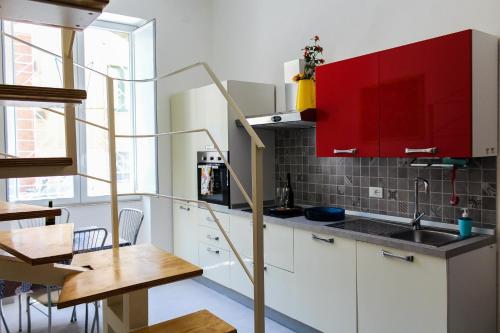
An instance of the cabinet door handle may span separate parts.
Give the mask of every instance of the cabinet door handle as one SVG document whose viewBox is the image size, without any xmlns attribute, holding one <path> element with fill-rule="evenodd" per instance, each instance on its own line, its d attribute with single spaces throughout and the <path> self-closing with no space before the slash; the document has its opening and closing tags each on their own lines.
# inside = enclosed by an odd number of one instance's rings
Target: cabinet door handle
<svg viewBox="0 0 500 333">
<path fill-rule="evenodd" d="M 319 241 L 320 241 L 332 244 L 334 243 L 334 239 L 333 238 L 325 239 L 327 238 L 322 238 L 316 235 L 312 234 L 312 239 Z"/>
<path fill-rule="evenodd" d="M 353 155 L 356 154 L 357 150 L 357 148 L 352 148 L 350 149 L 334 149 L 333 152 L 335 154 L 349 154 Z"/>
<path fill-rule="evenodd" d="M 208 216 L 207 215 L 206 220 L 210 222 L 214 222 L 214 219 Z"/>
<path fill-rule="evenodd" d="M 212 240 L 219 241 L 219 237 L 217 236 L 207 235 L 207 237 L 206 235 L 207 239 Z"/>
<path fill-rule="evenodd" d="M 264 268 L 264 271 L 267 271 L 268 270 L 267 266 L 264 266 L 263 270 Z M 254 263 L 252 260 L 252 265 L 253 267 Z"/>
<path fill-rule="evenodd" d="M 429 148 L 405 148 L 405 153 L 408 154 L 424 153 L 431 154 L 435 154 L 438 152 L 438 148 L 436 147 L 433 147 Z"/>
<path fill-rule="evenodd" d="M 214 250 L 210 248 L 207 248 L 207 251 L 211 253 L 213 253 L 219 255 L 220 253 L 220 251 L 218 250 Z"/>
<path fill-rule="evenodd" d="M 383 251 L 381 252 L 384 257 L 386 257 L 403 260 L 409 262 L 413 262 L 414 260 L 414 256 L 408 255 L 410 256 L 397 255 L 392 253 L 385 250 L 381 250 Z"/>
<path fill-rule="evenodd" d="M 182 210 L 190 211 L 190 208 L 188 207 L 182 206 L 182 205 L 178 207 Z"/>
</svg>

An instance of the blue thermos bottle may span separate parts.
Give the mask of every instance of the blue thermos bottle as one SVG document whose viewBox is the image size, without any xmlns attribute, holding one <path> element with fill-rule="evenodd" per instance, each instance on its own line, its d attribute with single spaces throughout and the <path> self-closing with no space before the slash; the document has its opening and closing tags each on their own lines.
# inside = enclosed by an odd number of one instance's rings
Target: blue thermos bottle
<svg viewBox="0 0 500 333">
<path fill-rule="evenodd" d="M 461 238 L 462 237 L 468 237 L 471 235 L 472 223 L 472 219 L 469 217 L 467 208 L 465 208 L 462 215 L 458 220 L 458 225 Z"/>
</svg>

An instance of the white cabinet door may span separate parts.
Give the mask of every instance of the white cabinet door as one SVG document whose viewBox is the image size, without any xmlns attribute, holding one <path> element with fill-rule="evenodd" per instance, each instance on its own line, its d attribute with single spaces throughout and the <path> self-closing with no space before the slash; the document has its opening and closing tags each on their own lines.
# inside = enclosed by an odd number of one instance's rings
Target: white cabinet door
<svg viewBox="0 0 500 333">
<path fill-rule="evenodd" d="M 295 306 L 294 273 L 269 265 L 265 265 L 264 271 L 265 287 L 265 305 L 288 316 L 292 316 L 295 312 Z M 253 286 L 240 264 L 233 255 L 231 266 L 231 281 L 230 288 L 252 299 L 253 299 Z M 253 276 L 253 260 L 247 257 L 242 258 Z"/>
<path fill-rule="evenodd" d="M 196 138 L 196 134 L 181 134 L 172 136 L 172 150 L 171 154 L 172 158 L 172 172 L 173 176 L 172 185 L 173 195 L 179 197 L 193 199 L 197 199 L 197 162 L 196 149 L 194 145 Z M 172 131 L 180 131 L 193 129 L 195 104 L 195 90 L 191 90 L 173 95 L 170 102 L 171 108 L 171 125 Z"/>
<path fill-rule="evenodd" d="M 173 226 L 174 254 L 179 257 L 193 264 L 198 265 L 199 261 L 198 256 L 198 238 L 197 234 L 198 208 L 182 203 L 174 202 L 173 207 Z"/>
<path fill-rule="evenodd" d="M 319 330 L 326 333 L 335 333 L 340 332 L 345 333 L 356 332 L 356 241 L 295 229 L 294 237 L 295 277 L 296 306 L 294 318 Z"/>
<path fill-rule="evenodd" d="M 282 226 L 276 224 L 264 223 L 264 247 L 265 263 L 279 268 L 293 272 L 293 237 L 294 229 L 290 227 Z M 251 216 L 237 216 L 231 215 L 231 238 L 234 242 L 235 246 L 241 254 L 249 258 L 253 258 L 253 225 Z"/>
<path fill-rule="evenodd" d="M 197 119 L 201 127 L 209 130 L 222 151 L 228 151 L 228 104 L 216 86 L 213 84 L 196 89 Z M 202 151 L 207 150 L 214 150 L 213 144 L 205 133 L 196 143 L 198 150 Z M 222 83 L 226 86 L 227 86 L 227 83 Z"/>
<path fill-rule="evenodd" d="M 447 299 L 446 260 L 433 257 L 362 242 L 357 242 L 357 274 L 358 296 L 358 333 L 423 333 L 447 333 Z M 413 262 L 404 260 L 407 256 L 413 256 Z"/>
<path fill-rule="evenodd" d="M 204 242 L 199 242 L 199 251 L 200 265 L 203 270 L 203 276 L 226 287 L 230 287 L 230 264 L 231 266 L 230 252 L 221 248 L 212 245 Z"/>
</svg>

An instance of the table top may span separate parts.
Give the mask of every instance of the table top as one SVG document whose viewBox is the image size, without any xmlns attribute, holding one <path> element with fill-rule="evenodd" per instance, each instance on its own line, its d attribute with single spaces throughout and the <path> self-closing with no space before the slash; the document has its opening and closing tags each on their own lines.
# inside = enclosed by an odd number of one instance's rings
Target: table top
<svg viewBox="0 0 500 333">
<path fill-rule="evenodd" d="M 38 218 L 49 217 L 53 217 L 61 215 L 61 211 L 60 208 L 53 208 L 23 204 L 10 203 L 6 202 L 0 201 L 0 221 L 7 221 L 25 219 Z"/>
<path fill-rule="evenodd" d="M 74 224 L 59 224 L 55 225 L 13 230 L 0 232 L 0 248 L 20 259 L 32 265 L 38 265 L 57 262 L 71 259 L 73 256 L 73 234 Z"/>
<path fill-rule="evenodd" d="M 113 296 L 187 279 L 202 275 L 202 269 L 150 244 L 142 244 L 95 252 L 76 254 L 71 265 L 91 267 L 91 270 L 67 276 L 65 279 L 58 303 L 58 308 L 64 308 L 80 304 L 93 302 Z"/>
</svg>

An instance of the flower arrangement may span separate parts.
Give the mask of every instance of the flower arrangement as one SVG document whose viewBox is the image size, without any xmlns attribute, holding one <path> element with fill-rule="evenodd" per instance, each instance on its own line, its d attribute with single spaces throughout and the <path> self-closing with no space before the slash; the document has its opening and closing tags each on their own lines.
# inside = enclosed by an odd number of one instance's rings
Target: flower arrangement
<svg viewBox="0 0 500 333">
<path fill-rule="evenodd" d="M 302 49 L 305 62 L 304 68 L 304 72 L 298 74 L 293 77 L 293 81 L 297 82 L 301 80 L 315 80 L 315 72 L 316 66 L 324 63 L 325 61 L 323 58 L 323 48 L 317 43 L 321 40 L 317 35 L 310 39 L 313 41 L 313 45 L 307 45 Z"/>
</svg>

